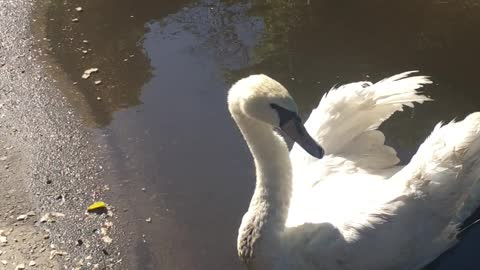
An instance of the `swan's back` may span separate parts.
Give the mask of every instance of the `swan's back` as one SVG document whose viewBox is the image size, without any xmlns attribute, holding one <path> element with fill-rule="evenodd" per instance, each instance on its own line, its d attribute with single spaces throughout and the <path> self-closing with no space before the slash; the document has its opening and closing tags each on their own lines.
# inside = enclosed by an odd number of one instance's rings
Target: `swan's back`
<svg viewBox="0 0 480 270">
<path fill-rule="evenodd" d="M 480 185 L 478 181 L 480 174 L 480 113 L 471 114 L 465 120 L 444 125 L 438 124 L 432 133 L 421 146 L 408 165 L 403 168 L 397 166 L 398 159 L 394 150 L 384 144 L 384 135 L 376 128 L 396 111 L 401 111 L 403 106 L 413 106 L 414 101 L 420 103 L 430 99 L 415 91 L 423 85 L 431 82 L 424 76 L 407 77 L 411 73 L 403 73 L 374 84 L 365 82 L 347 85 L 333 90 L 325 96 L 307 121 L 306 126 L 326 150 L 327 155 L 321 160 L 310 158 L 295 145 L 291 152 L 293 171 L 293 194 L 287 223 L 290 247 L 294 251 L 299 246 L 303 247 L 302 255 L 294 256 L 300 262 L 308 255 L 311 269 L 325 265 L 345 269 L 418 269 L 454 244 L 458 226 L 478 207 L 480 200 Z"/>
</svg>

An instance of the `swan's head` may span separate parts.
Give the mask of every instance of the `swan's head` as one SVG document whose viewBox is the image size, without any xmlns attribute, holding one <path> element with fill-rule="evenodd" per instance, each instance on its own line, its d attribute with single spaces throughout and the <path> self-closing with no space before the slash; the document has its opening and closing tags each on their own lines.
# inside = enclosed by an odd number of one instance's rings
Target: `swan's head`
<svg viewBox="0 0 480 270">
<path fill-rule="evenodd" d="M 297 107 L 293 99 L 285 88 L 278 82 L 265 75 L 252 75 L 248 77 L 240 80 L 231 87 L 228 96 L 229 109 L 233 116 L 243 115 L 247 117 L 261 122 L 274 128 L 280 128 L 287 135 L 313 156 L 319 158 L 323 157 L 324 151 L 308 133 L 302 123 L 298 113 Z"/>
</svg>

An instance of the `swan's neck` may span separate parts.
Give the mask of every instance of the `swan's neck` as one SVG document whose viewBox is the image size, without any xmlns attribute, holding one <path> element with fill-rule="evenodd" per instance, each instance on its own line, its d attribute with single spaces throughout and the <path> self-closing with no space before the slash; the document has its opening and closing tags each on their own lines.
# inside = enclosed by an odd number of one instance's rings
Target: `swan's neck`
<svg viewBox="0 0 480 270">
<path fill-rule="evenodd" d="M 269 249 L 280 246 L 280 236 L 283 231 L 288 212 L 291 194 L 291 181 L 292 175 L 288 149 L 284 140 L 278 135 L 274 133 L 271 126 L 244 116 L 244 115 L 233 115 L 247 143 L 253 157 L 256 169 L 256 186 L 248 211 L 243 218 L 239 233 L 238 246 L 240 256 L 247 262 L 260 253 L 264 253 L 264 248 Z M 272 250 L 267 252 L 276 252 Z"/>
</svg>

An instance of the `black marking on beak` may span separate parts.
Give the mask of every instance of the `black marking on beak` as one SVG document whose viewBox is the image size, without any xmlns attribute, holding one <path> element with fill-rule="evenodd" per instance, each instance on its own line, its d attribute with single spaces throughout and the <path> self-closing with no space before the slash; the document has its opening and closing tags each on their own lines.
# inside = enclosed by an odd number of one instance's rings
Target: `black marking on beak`
<svg viewBox="0 0 480 270">
<path fill-rule="evenodd" d="M 324 151 L 322 147 L 310 136 L 303 125 L 300 117 L 296 113 L 286 109 L 276 104 L 271 104 L 271 107 L 277 111 L 279 116 L 280 121 L 279 125 L 283 132 L 302 147 L 306 151 L 311 155 L 320 159 L 324 156 Z"/>
</svg>

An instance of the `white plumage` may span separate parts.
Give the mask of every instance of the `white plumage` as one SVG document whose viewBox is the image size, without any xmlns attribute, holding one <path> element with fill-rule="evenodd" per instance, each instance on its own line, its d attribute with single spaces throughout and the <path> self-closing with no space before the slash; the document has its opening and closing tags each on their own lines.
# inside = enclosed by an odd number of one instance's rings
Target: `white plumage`
<svg viewBox="0 0 480 270">
<path fill-rule="evenodd" d="M 397 166 L 399 160 L 394 149 L 384 144 L 385 136 L 377 128 L 395 112 L 430 99 L 416 91 L 423 85 L 432 82 L 425 76 L 410 76 L 412 72 L 405 72 L 375 83 L 361 82 L 344 85 L 327 93 L 305 123 L 306 129 L 325 151 L 324 158 L 316 159 L 295 143 L 290 153 L 281 137 L 272 131 L 272 127 L 278 126 L 284 117 L 271 108 L 271 103 L 288 111 L 296 112 L 296 106 L 285 88 L 269 77 L 262 75 L 251 76 L 236 83 L 229 92 L 229 109 L 243 134 L 255 160 L 257 175 L 257 183 L 250 206 L 242 221 L 239 232 L 238 245 L 239 255 L 249 269 L 270 270 L 367 269 L 419 269 L 455 243 L 458 226 L 480 205 L 480 163 L 480 113 L 472 113 L 461 122 L 451 122 L 446 125 L 438 124 L 408 164 L 404 167 Z"/>
</svg>

